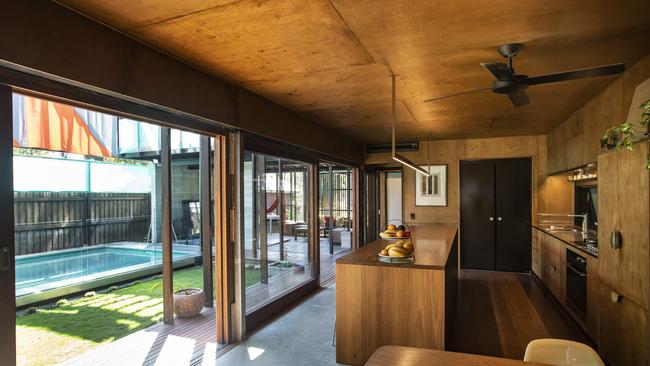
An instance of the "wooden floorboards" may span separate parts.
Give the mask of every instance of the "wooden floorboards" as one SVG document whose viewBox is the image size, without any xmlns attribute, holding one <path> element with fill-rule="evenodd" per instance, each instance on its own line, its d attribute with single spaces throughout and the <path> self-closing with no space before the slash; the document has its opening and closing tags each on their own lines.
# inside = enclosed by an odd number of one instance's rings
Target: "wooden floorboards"
<svg viewBox="0 0 650 366">
<path fill-rule="evenodd" d="M 192 318 L 184 319 L 175 319 L 175 324 L 171 325 L 159 323 L 86 353 L 65 363 L 66 366 L 109 366 L 118 365 L 122 366 L 133 365 L 191 365 L 200 364 L 204 361 L 208 364 L 213 365 L 219 345 L 215 343 L 216 332 L 216 322 L 214 308 L 204 308 L 200 315 Z"/>
<path fill-rule="evenodd" d="M 516 359 L 523 359 L 526 346 L 531 340 L 541 338 L 563 338 L 590 344 L 585 336 L 545 289 L 528 274 L 521 274 L 464 270 L 459 272 L 460 278 L 456 307 L 447 310 L 453 311 L 453 322 L 446 346 L 447 350 Z M 214 342 L 215 326 L 215 317 L 213 309 L 204 309 L 201 316 L 189 319 L 176 319 L 175 325 L 158 324 L 101 347 L 70 361 L 67 365 L 169 365 L 212 364 L 218 347 Z"/>
<path fill-rule="evenodd" d="M 545 338 L 557 338 L 568 339 L 589 344 L 588 340 L 568 315 L 541 285 L 528 274 L 522 274 L 464 270 L 459 272 L 460 277 L 457 302 L 454 311 L 451 331 L 447 339 L 446 350 L 516 359 L 523 359 L 526 346 L 532 339 Z"/>
<path fill-rule="evenodd" d="M 282 272 L 276 276 L 270 277 L 267 284 L 257 283 L 246 288 L 246 314 L 250 313 L 269 303 L 271 301 L 307 282 L 311 279 L 310 274 L 310 269 L 307 267 L 303 273 L 293 273 L 291 270 Z M 336 268 L 335 263 L 336 259 L 341 256 L 347 254 L 350 250 L 339 250 L 335 255 L 322 255 L 320 261 L 320 271 L 321 285 L 326 285 L 334 281 Z"/>
<path fill-rule="evenodd" d="M 294 289 L 300 285 L 306 283 L 311 279 L 310 271 L 307 267 L 304 272 L 296 274 L 289 270 L 269 278 L 268 283 L 257 283 L 246 288 L 246 314 L 250 313 L 269 303 L 271 301 Z"/>
</svg>

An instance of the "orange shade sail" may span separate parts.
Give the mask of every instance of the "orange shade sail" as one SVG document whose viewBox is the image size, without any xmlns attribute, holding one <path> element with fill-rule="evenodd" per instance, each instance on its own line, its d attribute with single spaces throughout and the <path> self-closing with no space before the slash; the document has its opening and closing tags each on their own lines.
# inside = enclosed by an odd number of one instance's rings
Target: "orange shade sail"
<svg viewBox="0 0 650 366">
<path fill-rule="evenodd" d="M 77 112 L 73 106 L 66 105 L 30 97 L 25 97 L 25 118 L 27 145 L 22 147 L 36 148 L 95 156 L 112 157 L 111 153 L 92 132 L 89 126 Z M 14 139 L 15 147 L 17 143 Z"/>
</svg>

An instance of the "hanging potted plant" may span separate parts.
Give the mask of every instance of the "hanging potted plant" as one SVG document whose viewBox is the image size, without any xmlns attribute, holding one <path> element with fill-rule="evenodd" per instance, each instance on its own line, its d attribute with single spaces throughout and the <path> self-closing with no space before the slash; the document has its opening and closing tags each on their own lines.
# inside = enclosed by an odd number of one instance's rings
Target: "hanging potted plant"
<svg viewBox="0 0 650 366">
<path fill-rule="evenodd" d="M 642 109 L 642 113 L 638 123 L 626 122 L 616 126 L 610 127 L 605 134 L 600 140 L 601 149 L 609 150 L 619 150 L 624 149 L 633 150 L 635 143 L 641 141 L 648 140 L 648 127 L 650 123 L 650 99 L 644 102 L 640 107 Z M 649 154 L 645 168 L 650 169 L 650 156 Z"/>
</svg>

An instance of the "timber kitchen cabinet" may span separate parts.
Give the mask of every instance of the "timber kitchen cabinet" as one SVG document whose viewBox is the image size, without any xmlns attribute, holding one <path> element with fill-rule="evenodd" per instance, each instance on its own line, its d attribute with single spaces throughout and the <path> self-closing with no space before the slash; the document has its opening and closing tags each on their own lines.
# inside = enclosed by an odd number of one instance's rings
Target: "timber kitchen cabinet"
<svg viewBox="0 0 650 366">
<path fill-rule="evenodd" d="M 540 249 L 541 259 L 540 263 L 541 269 L 541 279 L 547 287 L 560 303 L 564 305 L 566 299 L 564 282 L 565 270 L 565 246 L 561 241 L 548 235 L 543 235 Z"/>
<path fill-rule="evenodd" d="M 626 150 L 602 153 L 598 158 L 599 168 L 598 186 L 599 194 L 599 276 L 602 287 L 599 303 L 600 309 L 600 353 L 613 366 L 636 365 L 650 365 L 650 346 L 648 316 L 648 305 L 650 294 L 650 195 L 649 191 L 650 175 L 649 170 L 645 168 L 648 154 L 648 142 L 635 144 L 633 151 Z"/>
<path fill-rule="evenodd" d="M 557 300 L 569 313 L 576 322 L 590 337 L 597 345 L 600 328 L 599 323 L 599 303 L 601 299 L 599 275 L 599 261 L 597 257 L 581 250 L 545 232 L 541 228 L 534 227 L 532 231 L 532 271 Z M 573 307 L 567 299 L 567 251 L 571 251 L 587 259 L 586 306 L 586 317 L 582 315 Z"/>
<path fill-rule="evenodd" d="M 536 274 L 539 277 L 541 274 L 541 242 L 543 235 L 537 228 L 533 228 L 531 233 L 532 243 L 532 272 Z"/>
<path fill-rule="evenodd" d="M 593 341 L 597 344 L 599 343 L 600 331 L 599 327 L 600 311 L 600 304 L 601 283 L 599 279 L 599 262 L 598 258 L 588 255 L 586 256 L 587 262 L 587 308 L 586 331 Z"/>
<path fill-rule="evenodd" d="M 599 351 L 603 358 L 612 366 L 649 365 L 650 340 L 648 333 L 648 311 L 625 297 L 620 295 L 613 289 L 603 285 L 599 300 L 600 308 L 600 344 Z"/>
</svg>

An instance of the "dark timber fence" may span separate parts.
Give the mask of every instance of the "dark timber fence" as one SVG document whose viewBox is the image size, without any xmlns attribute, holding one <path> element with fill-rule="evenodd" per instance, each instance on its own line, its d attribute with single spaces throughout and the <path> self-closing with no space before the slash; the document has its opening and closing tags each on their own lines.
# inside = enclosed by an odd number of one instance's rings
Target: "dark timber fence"
<svg viewBox="0 0 650 366">
<path fill-rule="evenodd" d="M 151 218 L 151 199 L 149 193 L 99 193 L 77 192 L 14 192 L 15 234 L 16 255 L 21 255 L 125 241 L 143 242 L 148 234 Z"/>
</svg>

